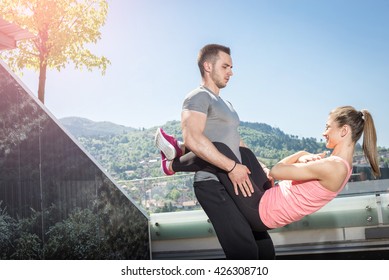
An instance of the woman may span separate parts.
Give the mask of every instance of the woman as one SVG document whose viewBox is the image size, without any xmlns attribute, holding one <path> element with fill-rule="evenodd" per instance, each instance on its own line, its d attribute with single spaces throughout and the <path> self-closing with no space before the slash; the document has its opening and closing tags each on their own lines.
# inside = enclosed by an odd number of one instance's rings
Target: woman
<svg viewBox="0 0 389 280">
<path fill-rule="evenodd" d="M 366 110 L 358 111 L 349 105 L 337 108 L 330 112 L 323 135 L 326 140 L 326 147 L 332 150 L 331 156 L 326 157 L 322 154 L 317 155 L 302 151 L 298 152 L 283 159 L 271 169 L 269 175 L 276 180 L 281 180 L 275 187 L 269 187 L 269 179 L 259 164 L 255 165 L 261 172 L 252 172 L 251 179 L 254 191 L 250 191 L 247 187 L 239 186 L 240 192 L 251 195 L 245 197 L 238 194 L 238 186 L 233 186 L 228 176 L 235 166 L 228 172 L 216 168 L 201 160 L 192 153 L 186 154 L 179 158 L 175 158 L 167 167 L 171 172 L 207 170 L 216 174 L 241 211 L 248 220 L 253 230 L 261 231 L 281 227 L 299 220 L 305 216 L 314 213 L 336 197 L 348 181 L 352 171 L 352 162 L 356 143 L 363 133 L 363 151 L 371 167 L 375 178 L 380 176 L 376 144 L 377 140 L 375 127 L 371 114 Z M 253 164 L 256 160 L 255 155 L 247 149 L 241 147 L 242 163 L 253 168 Z M 176 148 L 172 145 L 159 145 L 163 153 L 175 149 L 174 155 L 181 153 L 177 141 L 171 138 L 165 137 L 165 143 L 174 143 Z M 230 149 L 222 143 L 213 143 L 221 152 L 233 160 L 238 161 Z"/>
</svg>

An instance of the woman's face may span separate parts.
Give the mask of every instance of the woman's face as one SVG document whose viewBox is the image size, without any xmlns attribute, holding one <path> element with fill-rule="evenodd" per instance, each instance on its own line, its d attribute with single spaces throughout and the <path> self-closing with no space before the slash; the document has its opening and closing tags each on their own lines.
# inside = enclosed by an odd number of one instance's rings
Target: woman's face
<svg viewBox="0 0 389 280">
<path fill-rule="evenodd" d="M 342 130 L 338 123 L 335 121 L 333 116 L 329 114 L 329 116 L 326 123 L 325 130 L 323 133 L 323 136 L 326 140 L 326 147 L 330 149 L 333 149 L 340 140 L 341 138 L 341 132 Z"/>
</svg>

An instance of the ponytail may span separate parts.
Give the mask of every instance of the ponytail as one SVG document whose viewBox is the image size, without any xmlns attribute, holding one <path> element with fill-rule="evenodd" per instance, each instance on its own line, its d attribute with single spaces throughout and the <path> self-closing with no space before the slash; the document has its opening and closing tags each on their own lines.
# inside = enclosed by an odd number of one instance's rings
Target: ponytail
<svg viewBox="0 0 389 280">
<path fill-rule="evenodd" d="M 369 163 L 372 170 L 375 178 L 380 177 L 380 171 L 378 158 L 377 145 L 377 138 L 376 131 L 373 119 L 370 113 L 366 110 L 357 111 L 354 107 L 350 106 L 343 106 L 334 109 L 331 113 L 335 117 L 335 121 L 338 122 L 339 126 L 347 125 L 351 127 L 352 140 L 355 144 L 359 140 L 363 133 L 363 142 L 362 146 L 365 157 Z"/>
<path fill-rule="evenodd" d="M 362 118 L 364 119 L 363 140 L 362 148 L 365 155 L 372 169 L 374 177 L 380 177 L 380 171 L 378 158 L 377 145 L 377 138 L 376 131 L 373 119 L 370 113 L 365 109 L 360 111 L 363 115 Z"/>
</svg>

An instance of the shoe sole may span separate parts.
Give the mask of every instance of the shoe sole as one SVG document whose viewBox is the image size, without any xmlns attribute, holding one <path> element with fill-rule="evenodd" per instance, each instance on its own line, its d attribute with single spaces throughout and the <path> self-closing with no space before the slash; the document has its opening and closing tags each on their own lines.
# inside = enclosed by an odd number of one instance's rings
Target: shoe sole
<svg viewBox="0 0 389 280">
<path fill-rule="evenodd" d="M 176 151 L 174 146 L 164 138 L 160 131 L 160 129 L 158 129 L 155 136 L 155 144 L 164 154 L 168 160 L 173 160 L 176 156 Z"/>
</svg>

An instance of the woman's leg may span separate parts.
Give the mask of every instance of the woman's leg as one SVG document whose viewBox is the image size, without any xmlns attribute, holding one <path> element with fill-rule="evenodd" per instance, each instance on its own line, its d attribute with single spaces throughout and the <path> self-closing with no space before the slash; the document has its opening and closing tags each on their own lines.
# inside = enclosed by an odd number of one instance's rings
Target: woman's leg
<svg viewBox="0 0 389 280">
<path fill-rule="evenodd" d="M 251 172 L 251 177 L 257 186 L 263 186 L 263 189 L 266 190 L 272 187 L 271 183 L 268 179 L 267 176 L 258 160 L 254 153 L 248 148 L 244 147 L 240 147 L 240 151 L 242 159 L 242 164 L 248 167 Z"/>
<path fill-rule="evenodd" d="M 242 159 L 242 164 L 246 165 L 250 169 L 251 173 L 250 175 L 256 186 L 257 185 L 263 185 L 265 190 L 271 187 L 271 182 L 269 181 L 258 160 L 254 153 L 249 149 L 241 146 L 240 150 Z M 264 259 L 268 260 L 275 259 L 275 251 L 273 242 L 270 235 L 267 231 L 252 231 L 257 244 L 258 249 L 258 253 L 259 259 Z"/>
<path fill-rule="evenodd" d="M 176 172 L 183 172 L 206 171 L 217 175 L 220 181 L 223 185 L 242 213 L 249 222 L 253 230 L 260 231 L 266 230 L 268 229 L 261 221 L 259 216 L 258 207 L 260 199 L 267 188 L 269 184 L 268 180 L 259 163 L 249 149 L 241 149 L 242 162 L 250 168 L 252 173 L 250 177 L 254 188 L 254 192 L 251 197 L 245 197 L 242 195 L 236 195 L 234 191 L 234 187 L 228 176 L 227 172 L 218 168 L 199 158 L 192 152 L 186 154 L 181 157 L 174 160 L 172 164 L 172 169 Z M 223 154 L 239 163 L 239 161 L 229 147 L 222 143 L 214 142 L 215 147 Z M 253 164 L 257 161 L 257 165 Z"/>
<path fill-rule="evenodd" d="M 188 152 L 182 156 L 174 159 L 171 166 L 173 171 L 176 172 L 194 172 L 202 170 L 208 166 L 210 164 L 203 160 L 198 157 L 192 152 Z"/>
<path fill-rule="evenodd" d="M 194 152 L 189 151 L 182 156 L 175 158 L 172 162 L 172 168 L 174 172 L 189 172 L 204 171 L 208 171 L 214 174 L 225 171 L 218 169 L 207 162 L 198 157 L 193 153 Z M 242 164 L 246 165 L 250 169 L 251 173 L 251 178 L 257 186 L 263 186 L 264 190 L 271 188 L 271 183 L 268 179 L 262 167 L 253 152 L 249 149 L 245 147 L 240 147 L 240 151 L 242 160 Z M 215 145 L 218 149 L 218 145 L 224 145 L 225 147 L 220 150 L 222 153 L 225 148 L 230 149 L 225 145 L 223 143 L 215 142 Z M 228 151 L 227 153 L 234 157 L 234 160 L 239 161 L 232 152 Z"/>
<path fill-rule="evenodd" d="M 226 172 L 217 168 L 215 173 L 218 177 L 220 181 L 225 187 L 227 191 L 234 201 L 242 213 L 246 218 L 249 222 L 251 226 L 254 231 L 263 231 L 268 229 L 262 222 L 259 215 L 259 202 L 262 196 L 266 189 L 268 180 L 262 169 L 259 164 L 259 170 L 250 170 L 253 175 L 249 175 L 254 191 L 250 197 L 245 197 L 241 194 L 237 195 L 235 194 L 234 187 Z M 221 153 L 230 158 L 238 162 L 239 162 L 235 155 L 228 146 L 222 143 L 215 142 L 214 144 Z M 244 154 L 241 153 L 242 159 L 242 163 L 246 165 L 251 158 L 248 153 L 244 151 Z M 263 174 L 257 172 L 261 170 Z"/>
</svg>

